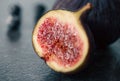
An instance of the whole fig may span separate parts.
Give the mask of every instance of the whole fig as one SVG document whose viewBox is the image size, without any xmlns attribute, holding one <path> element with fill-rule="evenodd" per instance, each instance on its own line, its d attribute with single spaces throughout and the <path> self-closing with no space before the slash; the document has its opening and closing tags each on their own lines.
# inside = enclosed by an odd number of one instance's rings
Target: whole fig
<svg viewBox="0 0 120 81">
<path fill-rule="evenodd" d="M 74 11 L 78 10 L 80 8 L 87 3 L 90 2 L 93 6 L 92 10 L 88 13 L 88 15 L 85 20 L 85 21 L 90 28 L 93 34 L 95 41 L 96 45 L 98 48 L 105 47 L 111 44 L 117 40 L 120 36 L 120 0 L 57 0 L 53 7 L 53 9 L 64 9 Z"/>
</svg>

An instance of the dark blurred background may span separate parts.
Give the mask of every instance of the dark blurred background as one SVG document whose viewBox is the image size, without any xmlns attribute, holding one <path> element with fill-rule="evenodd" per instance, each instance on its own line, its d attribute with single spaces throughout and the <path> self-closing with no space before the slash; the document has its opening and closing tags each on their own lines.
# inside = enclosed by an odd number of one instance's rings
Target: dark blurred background
<svg viewBox="0 0 120 81">
<path fill-rule="evenodd" d="M 104 49 L 105 50 L 97 50 L 94 55 L 94 58 L 90 65 L 84 70 L 77 74 L 73 75 L 66 75 L 55 72 L 48 67 L 43 60 L 40 59 L 35 53 L 32 46 L 32 40 L 31 42 L 32 35 L 32 31 L 38 19 L 47 11 L 51 9 L 55 1 L 56 0 L 1 0 L 0 3 L 0 81 L 120 81 L 120 40 L 117 41 L 109 47 Z"/>
</svg>

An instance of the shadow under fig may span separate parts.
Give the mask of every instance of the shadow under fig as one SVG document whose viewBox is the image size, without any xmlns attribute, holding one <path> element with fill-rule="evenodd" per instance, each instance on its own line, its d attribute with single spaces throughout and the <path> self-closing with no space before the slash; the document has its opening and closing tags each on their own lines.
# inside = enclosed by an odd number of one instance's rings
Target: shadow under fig
<svg viewBox="0 0 120 81">
<path fill-rule="evenodd" d="M 63 76 L 59 73 L 55 72 L 51 70 L 49 74 L 46 76 L 45 77 L 43 80 L 44 81 L 61 81 L 62 77 L 60 76 Z"/>
<path fill-rule="evenodd" d="M 83 69 L 83 70 L 76 74 L 70 75 L 64 75 L 63 73 L 62 77 L 62 81 L 116 81 L 120 80 L 120 74 L 119 76 L 120 72 L 120 57 L 119 59 L 115 58 L 119 56 L 119 54 L 117 54 L 117 52 L 110 47 L 108 48 L 107 48 L 103 50 L 97 50 L 94 55 L 91 59 L 92 59 L 89 63 L 86 68 Z"/>
</svg>

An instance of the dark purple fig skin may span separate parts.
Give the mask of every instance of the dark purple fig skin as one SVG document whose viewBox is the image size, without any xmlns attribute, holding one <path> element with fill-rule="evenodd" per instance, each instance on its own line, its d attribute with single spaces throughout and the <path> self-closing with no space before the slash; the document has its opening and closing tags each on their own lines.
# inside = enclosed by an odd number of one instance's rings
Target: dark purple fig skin
<svg viewBox="0 0 120 81">
<path fill-rule="evenodd" d="M 53 7 L 53 9 L 64 9 L 72 11 L 76 11 L 86 4 L 86 3 L 90 2 L 93 6 L 92 10 L 88 13 L 86 18 L 84 22 L 89 26 L 91 31 L 92 31 L 95 41 L 97 47 L 100 48 L 105 47 L 111 44 L 117 40 L 120 36 L 120 0 L 57 0 Z"/>
</svg>

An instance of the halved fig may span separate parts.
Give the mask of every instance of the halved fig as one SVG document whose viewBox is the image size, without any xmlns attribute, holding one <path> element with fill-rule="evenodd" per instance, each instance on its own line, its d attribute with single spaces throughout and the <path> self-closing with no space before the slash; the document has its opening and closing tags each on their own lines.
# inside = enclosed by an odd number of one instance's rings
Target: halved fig
<svg viewBox="0 0 120 81">
<path fill-rule="evenodd" d="M 48 12 L 40 18 L 40 19 L 35 27 L 33 31 L 33 38 L 32 36 L 33 46 L 34 48 L 36 53 L 42 58 L 43 58 L 49 67 L 58 72 L 67 73 L 71 73 L 76 71 L 82 68 L 82 67 L 85 63 L 90 53 L 91 41 L 94 38 L 90 37 L 91 34 L 88 28 L 84 25 L 82 20 L 84 13 L 90 9 L 91 9 L 91 5 L 92 4 L 88 3 L 78 11 L 77 12 L 73 12 L 64 10 L 53 10 Z M 78 20 L 81 19 L 81 21 Z"/>
</svg>

